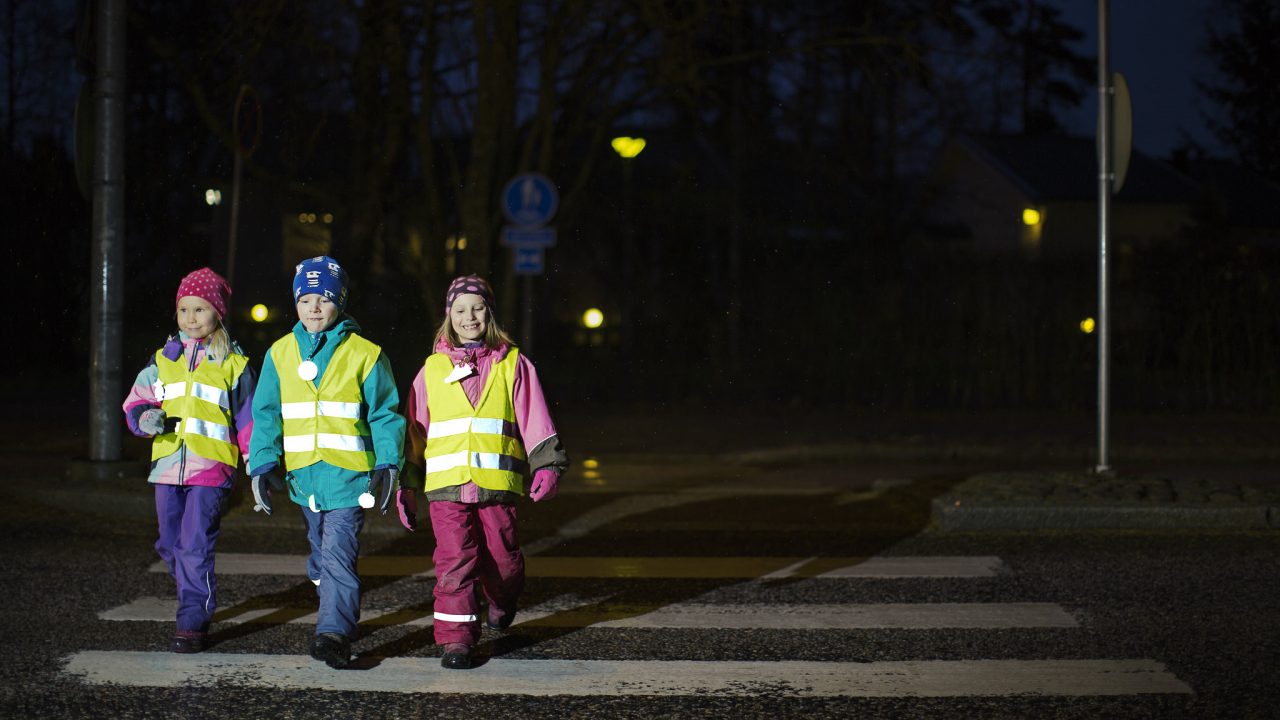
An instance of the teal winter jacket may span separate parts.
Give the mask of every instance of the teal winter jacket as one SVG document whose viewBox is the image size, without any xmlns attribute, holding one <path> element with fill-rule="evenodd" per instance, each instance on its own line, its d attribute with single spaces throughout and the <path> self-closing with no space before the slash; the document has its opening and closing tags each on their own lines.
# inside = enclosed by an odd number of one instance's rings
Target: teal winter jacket
<svg viewBox="0 0 1280 720">
<path fill-rule="evenodd" d="M 393 467 L 402 469 L 405 420 L 398 412 L 399 399 L 390 363 L 385 354 L 381 354 L 374 368 L 362 385 L 361 412 L 371 431 L 374 450 L 374 470 Z M 369 473 L 341 468 L 322 461 L 306 467 L 288 470 L 285 475 L 291 498 L 297 504 L 321 511 L 358 506 L 358 497 L 367 489 Z M 253 404 L 253 432 L 247 464 L 253 477 L 280 467 L 283 452 L 283 434 L 279 376 L 269 352 L 264 359 Z M 314 381 L 319 384 L 337 347 L 350 335 L 360 333 L 360 327 L 352 317 L 344 315 L 330 328 L 320 333 L 310 334 L 299 321 L 291 331 L 303 359 L 309 359 L 317 365 L 318 373 Z"/>
</svg>

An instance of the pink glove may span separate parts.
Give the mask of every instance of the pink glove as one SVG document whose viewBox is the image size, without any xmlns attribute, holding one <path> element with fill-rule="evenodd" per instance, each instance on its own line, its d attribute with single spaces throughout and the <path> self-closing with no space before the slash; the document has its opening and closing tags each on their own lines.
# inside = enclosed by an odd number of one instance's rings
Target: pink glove
<svg viewBox="0 0 1280 720">
<path fill-rule="evenodd" d="M 530 485 L 529 497 L 535 502 L 554 497 L 558 489 L 558 474 L 550 468 L 543 468 L 536 471 Z"/>
<path fill-rule="evenodd" d="M 396 505 L 401 524 L 410 532 L 417 531 L 417 517 L 418 507 L 415 490 L 411 488 L 398 488 L 395 498 Z"/>
</svg>

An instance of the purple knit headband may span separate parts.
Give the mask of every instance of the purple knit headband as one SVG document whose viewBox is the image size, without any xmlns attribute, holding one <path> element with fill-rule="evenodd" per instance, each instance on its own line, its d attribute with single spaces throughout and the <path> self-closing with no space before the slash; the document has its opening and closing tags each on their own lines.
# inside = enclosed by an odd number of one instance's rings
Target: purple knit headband
<svg viewBox="0 0 1280 720">
<path fill-rule="evenodd" d="M 477 275 L 467 275 L 455 279 L 450 285 L 446 294 L 445 315 L 449 313 L 456 298 L 465 294 L 478 294 L 491 309 L 495 303 L 491 288 L 485 280 Z"/>
</svg>

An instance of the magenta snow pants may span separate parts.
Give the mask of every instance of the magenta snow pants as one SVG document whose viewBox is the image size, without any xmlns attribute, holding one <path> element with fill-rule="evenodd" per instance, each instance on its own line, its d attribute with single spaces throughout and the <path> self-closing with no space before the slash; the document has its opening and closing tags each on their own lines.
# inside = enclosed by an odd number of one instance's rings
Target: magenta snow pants
<svg viewBox="0 0 1280 720">
<path fill-rule="evenodd" d="M 516 537 L 517 510 L 514 504 L 472 504 L 444 501 L 431 501 L 429 508 L 436 546 L 433 556 L 436 578 L 434 594 L 434 636 L 437 644 L 460 643 L 475 646 L 480 634 L 479 617 L 480 605 L 477 590 L 483 593 L 488 605 L 488 621 L 493 624 L 516 612 L 518 599 L 524 584 L 524 559 Z"/>
</svg>

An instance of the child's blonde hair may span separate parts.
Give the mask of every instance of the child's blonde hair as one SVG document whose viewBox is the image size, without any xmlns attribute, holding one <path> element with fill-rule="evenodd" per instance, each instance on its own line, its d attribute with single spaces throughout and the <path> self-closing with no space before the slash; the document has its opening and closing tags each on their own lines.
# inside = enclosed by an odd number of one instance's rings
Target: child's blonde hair
<svg viewBox="0 0 1280 720">
<path fill-rule="evenodd" d="M 486 331 L 483 344 L 489 349 L 493 349 L 504 343 L 511 347 L 515 345 L 513 339 L 500 327 L 493 314 L 492 308 L 486 302 L 486 308 L 488 313 Z M 433 351 L 443 337 L 452 347 L 458 348 L 463 344 L 457 336 L 452 327 L 450 315 L 447 311 L 444 318 L 435 335 L 432 345 Z"/>
<path fill-rule="evenodd" d="M 206 339 L 206 358 L 215 363 L 220 363 L 231 353 L 232 343 L 229 333 L 219 315 L 217 327 Z"/>
</svg>

